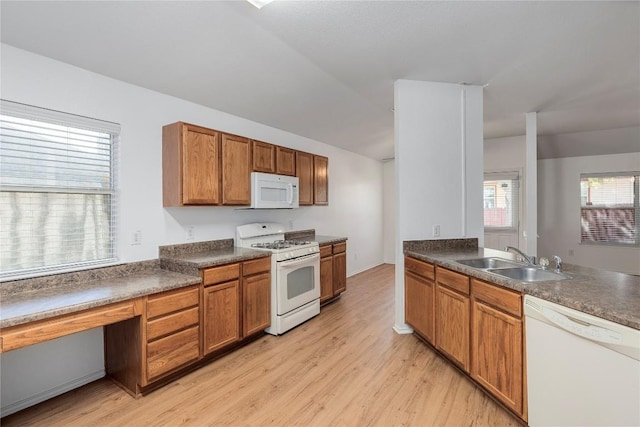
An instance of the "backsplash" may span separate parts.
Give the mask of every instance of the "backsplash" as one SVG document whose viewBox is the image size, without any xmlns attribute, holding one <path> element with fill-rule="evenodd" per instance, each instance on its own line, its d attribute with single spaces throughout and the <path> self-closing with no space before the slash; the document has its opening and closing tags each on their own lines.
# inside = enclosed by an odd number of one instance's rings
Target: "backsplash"
<svg viewBox="0 0 640 427">
<path fill-rule="evenodd" d="M 466 238 L 464 239 L 452 239 L 430 240 L 409 240 L 403 241 L 403 252 L 410 251 L 443 251 L 461 249 L 478 249 L 478 238 Z"/>
</svg>

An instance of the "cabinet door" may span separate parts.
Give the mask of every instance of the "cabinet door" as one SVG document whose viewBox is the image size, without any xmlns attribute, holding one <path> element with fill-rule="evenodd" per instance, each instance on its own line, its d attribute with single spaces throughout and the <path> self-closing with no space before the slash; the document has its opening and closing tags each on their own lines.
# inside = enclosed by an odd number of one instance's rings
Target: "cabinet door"
<svg viewBox="0 0 640 427">
<path fill-rule="evenodd" d="M 219 149 L 220 145 L 220 134 L 216 132 L 204 133 L 193 130 L 187 126 L 183 126 L 182 161 L 182 204 L 220 204 L 220 185 L 219 181 L 220 165 Z"/>
<path fill-rule="evenodd" d="M 320 284 L 321 290 L 320 301 L 321 303 L 333 297 L 333 256 L 328 256 L 320 259 Z"/>
<path fill-rule="evenodd" d="M 276 161 L 277 173 L 284 175 L 295 176 L 296 174 L 295 150 L 283 147 L 276 146 L 276 155 L 277 159 Z"/>
<path fill-rule="evenodd" d="M 271 277 L 269 272 L 246 277 L 245 276 L 243 284 L 243 336 L 246 337 L 262 330 L 270 326 L 271 286 Z"/>
<path fill-rule="evenodd" d="M 405 273 L 405 322 L 414 328 L 417 333 L 431 343 L 434 343 L 435 327 L 435 283 L 432 281 L 412 273 Z"/>
<path fill-rule="evenodd" d="M 326 157 L 314 155 L 314 204 L 319 205 L 328 205 L 328 158 Z"/>
<path fill-rule="evenodd" d="M 436 316 L 437 320 L 436 325 L 436 347 L 444 353 L 448 355 L 451 360 L 459 365 L 465 372 L 469 372 L 469 348 L 470 336 L 469 329 L 470 307 L 470 301 L 468 296 L 461 294 L 438 284 L 437 289 Z"/>
<path fill-rule="evenodd" d="M 312 154 L 296 151 L 296 175 L 299 179 L 299 205 L 313 205 L 313 156 Z"/>
<path fill-rule="evenodd" d="M 251 149 L 250 141 L 246 138 L 233 135 L 222 134 L 221 142 L 222 148 L 222 204 L 227 205 L 250 205 L 250 195 Z"/>
<path fill-rule="evenodd" d="M 229 282 L 204 288 L 203 306 L 204 314 L 203 318 L 204 344 L 204 355 L 217 350 L 235 342 L 240 339 L 240 317 L 239 319 L 240 307 L 239 280 Z"/>
<path fill-rule="evenodd" d="M 333 256 L 333 292 L 335 296 L 345 291 L 347 286 L 346 279 L 346 251 L 341 253 L 335 254 Z"/>
<path fill-rule="evenodd" d="M 272 173 L 276 173 L 276 153 L 275 146 L 271 144 L 259 141 L 252 140 L 252 170 L 256 172 Z"/>
<path fill-rule="evenodd" d="M 472 316 L 473 320 L 472 333 L 472 361 L 471 374 L 473 378 L 486 388 L 512 410 L 519 414 L 523 414 L 523 362 L 522 339 L 522 320 L 495 309 L 477 300 L 473 300 Z"/>
</svg>

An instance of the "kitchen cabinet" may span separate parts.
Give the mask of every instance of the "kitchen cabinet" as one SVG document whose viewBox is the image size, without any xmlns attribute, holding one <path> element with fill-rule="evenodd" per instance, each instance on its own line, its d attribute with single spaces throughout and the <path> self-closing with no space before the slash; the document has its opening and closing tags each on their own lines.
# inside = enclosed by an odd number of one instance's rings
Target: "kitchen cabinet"
<svg viewBox="0 0 640 427">
<path fill-rule="evenodd" d="M 471 378 L 526 422 L 525 369 L 523 342 L 522 297 L 520 293 L 438 266 L 434 268 L 432 264 L 405 256 L 405 322 L 414 328 L 414 332 L 436 348 L 441 354 L 464 371 Z"/>
<path fill-rule="evenodd" d="M 524 366 L 522 308 L 522 299 L 520 294 L 476 279 L 472 279 L 472 356 L 471 376 L 509 408 L 524 418 L 523 390 Z"/>
<path fill-rule="evenodd" d="M 321 304 L 329 300 L 334 297 L 333 282 L 333 267 L 332 244 L 320 246 L 320 279 L 321 289 L 320 302 Z"/>
<path fill-rule="evenodd" d="M 331 301 L 347 289 L 346 278 L 346 241 L 333 244 L 327 244 L 320 246 L 320 286 L 321 290 L 320 303 L 324 304 Z"/>
<path fill-rule="evenodd" d="M 276 160 L 277 174 L 292 176 L 296 176 L 296 151 L 292 149 L 279 146 L 276 146 Z"/>
<path fill-rule="evenodd" d="M 313 185 L 314 193 L 314 205 L 328 205 L 328 158 L 323 156 L 313 155 L 314 171 L 314 187 Z"/>
<path fill-rule="evenodd" d="M 436 326 L 435 345 L 437 349 L 444 353 L 465 372 L 469 372 L 470 350 L 470 280 L 468 276 L 437 266 L 436 271 Z"/>
<path fill-rule="evenodd" d="M 248 337 L 262 331 L 270 326 L 271 292 L 271 261 L 270 256 L 253 260 L 210 268 L 203 270 L 203 351 L 205 355 L 230 347 Z"/>
<path fill-rule="evenodd" d="M 222 194 L 222 205 L 250 205 L 251 201 L 251 193 L 250 176 L 252 164 L 252 157 L 251 144 L 249 139 L 242 137 L 223 133 L 221 136 L 221 148 L 222 174 L 221 178 Z"/>
<path fill-rule="evenodd" d="M 433 345 L 435 336 L 435 274 L 435 270 L 432 264 L 405 256 L 405 322 L 411 326 L 417 334 Z"/>
<path fill-rule="evenodd" d="M 243 290 L 242 317 L 242 325 L 243 337 L 248 337 L 265 329 L 270 326 L 271 316 L 271 259 L 269 257 L 243 262 L 242 266 L 243 270 L 242 289 Z"/>
<path fill-rule="evenodd" d="M 182 122 L 177 122 L 163 127 L 162 157 L 163 175 L 163 207 L 170 207 L 197 205 L 222 205 L 243 206 L 251 204 L 251 172 L 273 173 L 299 177 L 299 204 L 303 206 L 328 204 L 328 158 L 279 146 L 266 142 L 246 138 Z"/>
<path fill-rule="evenodd" d="M 254 140 L 251 141 L 252 147 L 252 171 L 256 172 L 271 173 L 276 173 L 276 146 L 268 143 Z"/>
<path fill-rule="evenodd" d="M 240 330 L 240 263 L 236 263 L 228 265 L 203 270 L 203 353 L 206 355 L 239 341 L 241 337 Z"/>
<path fill-rule="evenodd" d="M 314 191 L 313 187 L 314 183 L 313 162 L 313 155 L 305 152 L 296 151 L 296 175 L 299 179 L 299 205 L 301 206 L 313 204 Z"/>
<path fill-rule="evenodd" d="M 220 132 L 184 123 L 178 122 L 164 127 L 162 132 L 163 138 L 162 158 L 163 164 L 163 207 L 190 205 L 214 205 L 220 203 Z"/>
<path fill-rule="evenodd" d="M 196 285 L 186 289 L 182 289 L 149 296 L 146 303 L 146 331 L 146 345 L 144 350 L 146 354 L 144 368 L 147 374 L 143 376 L 143 386 L 162 376 L 199 359 L 200 355 L 200 334 L 199 323 L 200 319 L 199 298 L 199 289 Z"/>
<path fill-rule="evenodd" d="M 105 326 L 104 330 L 105 352 L 105 370 L 110 377 L 133 395 L 139 395 L 144 387 L 158 382 L 181 369 L 198 361 L 202 357 L 200 347 L 200 284 L 176 290 L 163 292 L 133 300 L 138 316 Z"/>
<path fill-rule="evenodd" d="M 345 291 L 347 286 L 346 281 L 346 242 L 333 244 L 333 287 L 334 297 Z"/>
</svg>

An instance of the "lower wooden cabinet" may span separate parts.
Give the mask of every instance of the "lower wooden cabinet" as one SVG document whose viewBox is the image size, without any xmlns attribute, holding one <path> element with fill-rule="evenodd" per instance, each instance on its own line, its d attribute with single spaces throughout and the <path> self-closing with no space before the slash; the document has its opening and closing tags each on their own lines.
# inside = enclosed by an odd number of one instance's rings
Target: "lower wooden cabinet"
<svg viewBox="0 0 640 427">
<path fill-rule="evenodd" d="M 470 358 L 470 282 L 469 277 L 437 266 L 436 271 L 437 286 L 436 291 L 436 335 L 435 344 L 437 349 L 444 353 L 455 363 L 466 372 L 469 372 Z"/>
<path fill-rule="evenodd" d="M 200 336 L 199 287 L 194 286 L 189 288 L 157 294 L 148 297 L 146 303 L 146 321 L 144 325 L 146 338 L 143 348 L 145 354 L 144 375 L 142 386 L 150 383 L 162 376 L 199 359 L 200 355 Z"/>
<path fill-rule="evenodd" d="M 210 286 L 205 286 L 203 292 L 203 353 L 206 355 L 236 342 L 240 340 L 240 283 L 237 278 L 236 280 Z"/>
<path fill-rule="evenodd" d="M 474 289 L 472 305 L 472 347 L 473 360 L 471 371 L 472 377 L 512 410 L 523 417 L 524 376 L 523 327 L 521 316 L 521 295 L 517 293 L 474 279 L 472 285 Z"/>
<path fill-rule="evenodd" d="M 437 266 L 434 272 L 434 265 L 405 256 L 405 322 L 414 328 L 415 332 L 432 345 L 444 356 L 459 367 L 486 390 L 522 419 L 527 422 L 525 368 L 523 342 L 522 297 L 520 293 Z"/>
<path fill-rule="evenodd" d="M 320 279 L 321 293 L 320 300 L 321 304 L 332 300 L 347 289 L 346 256 L 346 242 L 332 244 L 327 244 L 320 247 Z"/>
<path fill-rule="evenodd" d="M 270 257 L 243 263 L 243 277 L 242 288 L 243 292 L 242 305 L 242 336 L 247 337 L 262 331 L 270 326 L 271 316 L 271 280 L 270 267 L 271 269 Z"/>
<path fill-rule="evenodd" d="M 202 284 L 142 297 L 130 303 L 128 317 L 121 321 L 105 326 L 105 365 L 108 375 L 135 396 L 153 387 L 206 357 L 212 358 L 241 344 L 246 338 L 254 336 L 270 326 L 271 304 L 271 257 L 257 259 L 202 269 Z"/>
<path fill-rule="evenodd" d="M 203 271 L 203 353 L 206 355 L 230 346 L 270 326 L 271 294 L 271 263 L 270 256 L 240 263 L 236 263 L 207 269 Z"/>
<path fill-rule="evenodd" d="M 334 297 L 347 290 L 346 275 L 346 243 L 333 244 L 333 289 Z"/>
<path fill-rule="evenodd" d="M 405 273 L 405 322 L 411 326 L 417 334 L 429 342 L 433 344 L 435 336 L 435 292 L 436 286 L 433 280 L 433 265 L 421 261 L 405 258 L 405 266 L 409 267 Z M 423 275 L 413 272 L 417 270 L 431 272 Z"/>
</svg>

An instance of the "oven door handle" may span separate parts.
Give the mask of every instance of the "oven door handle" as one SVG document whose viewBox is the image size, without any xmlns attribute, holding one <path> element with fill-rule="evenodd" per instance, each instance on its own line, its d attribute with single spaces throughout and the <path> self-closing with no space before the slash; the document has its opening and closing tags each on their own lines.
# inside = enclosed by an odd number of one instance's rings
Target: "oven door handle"
<svg viewBox="0 0 640 427">
<path fill-rule="evenodd" d="M 314 258 L 320 258 L 320 254 L 318 253 L 315 253 L 308 255 L 288 261 L 282 261 L 279 263 L 280 268 L 284 269 L 288 269 L 290 267 L 294 267 L 304 263 L 308 262 Z"/>
</svg>

